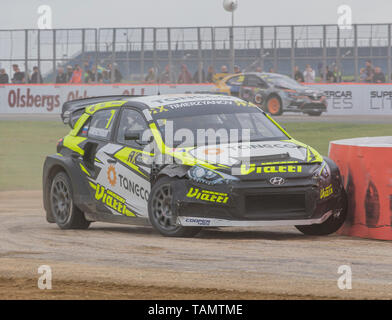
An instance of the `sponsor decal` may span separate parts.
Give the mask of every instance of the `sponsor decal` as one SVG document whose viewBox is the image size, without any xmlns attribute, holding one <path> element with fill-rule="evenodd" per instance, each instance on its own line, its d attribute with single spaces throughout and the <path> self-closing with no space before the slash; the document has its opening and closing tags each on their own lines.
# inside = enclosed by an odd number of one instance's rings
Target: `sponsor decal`
<svg viewBox="0 0 392 320">
<path fill-rule="evenodd" d="M 152 155 L 146 155 L 141 152 L 143 151 L 138 150 L 134 150 L 132 151 L 131 151 L 128 157 L 128 162 L 137 166 L 139 164 L 150 164 L 151 160 L 150 156 Z M 186 152 L 181 150 L 178 152 Z M 172 151 L 176 151 L 178 150 L 174 150 Z"/>
<path fill-rule="evenodd" d="M 209 155 L 218 155 L 222 153 L 223 151 L 222 149 L 218 148 L 209 148 L 204 150 L 204 154 Z"/>
<path fill-rule="evenodd" d="M 328 197 L 333 194 L 333 190 L 332 185 L 331 183 L 330 185 L 326 187 L 321 189 L 320 192 L 320 199 L 324 199 Z"/>
<path fill-rule="evenodd" d="M 149 195 L 149 194 L 148 190 L 144 189 L 144 187 L 119 174 L 118 176 L 120 183 L 120 187 L 124 189 L 146 201 L 148 201 Z"/>
<path fill-rule="evenodd" d="M 110 190 L 99 184 L 94 184 L 90 181 L 90 186 L 97 191 L 95 193 L 95 198 L 96 200 L 101 202 L 106 206 L 114 210 L 120 214 L 128 216 L 135 216 L 135 215 L 127 206 L 125 202 L 125 199 L 120 196 L 114 192 Z"/>
<path fill-rule="evenodd" d="M 242 175 L 247 175 L 253 172 L 260 174 L 261 173 L 267 173 L 265 174 L 274 173 L 301 173 L 302 171 L 302 166 L 293 165 L 279 166 L 281 165 L 271 166 L 257 166 L 254 164 L 247 165 L 242 163 L 240 173 Z"/>
<path fill-rule="evenodd" d="M 95 137 L 107 138 L 108 134 L 109 134 L 109 130 L 107 129 L 98 128 L 92 127 L 89 131 L 90 135 L 97 136 Z"/>
<path fill-rule="evenodd" d="M 188 192 L 186 196 L 186 197 L 200 200 L 209 202 L 220 203 L 227 203 L 227 202 L 229 198 L 227 193 L 222 193 L 205 190 L 203 190 L 196 188 L 191 187 Z"/>
<path fill-rule="evenodd" d="M 151 114 L 155 114 L 168 111 L 168 109 L 167 109 L 163 106 L 159 106 L 161 107 L 157 107 L 150 109 Z"/>
<path fill-rule="evenodd" d="M 115 167 L 112 165 L 110 165 L 107 172 L 107 177 L 110 184 L 113 188 L 116 185 L 117 181 L 117 177 Z"/>
<path fill-rule="evenodd" d="M 186 217 L 185 222 L 190 223 L 194 223 L 201 226 L 209 226 L 210 224 L 210 220 L 206 219 L 192 218 L 187 218 Z"/>
<path fill-rule="evenodd" d="M 197 106 L 203 106 L 219 104 L 222 105 L 233 105 L 234 103 L 233 101 L 227 100 L 202 100 L 200 101 L 190 101 L 172 104 L 164 105 L 150 109 L 150 114 L 155 114 L 164 112 L 171 111 L 183 108 L 187 108 Z M 249 103 L 238 100 L 234 102 L 238 105 L 248 106 L 248 104 Z"/>
<path fill-rule="evenodd" d="M 278 148 L 282 149 L 286 148 L 297 149 L 298 147 L 297 145 L 289 143 L 272 143 L 274 144 L 266 143 L 254 143 L 250 144 L 240 144 L 232 146 L 229 146 L 229 148 L 233 150 L 244 149 L 271 149 Z"/>
</svg>

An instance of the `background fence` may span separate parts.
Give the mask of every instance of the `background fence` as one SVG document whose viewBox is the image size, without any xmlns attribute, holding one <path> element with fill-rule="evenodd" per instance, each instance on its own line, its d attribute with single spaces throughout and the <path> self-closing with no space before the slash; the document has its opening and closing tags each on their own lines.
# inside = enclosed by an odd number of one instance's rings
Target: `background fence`
<svg viewBox="0 0 392 320">
<path fill-rule="evenodd" d="M 340 30 L 337 25 L 254 26 L 224 27 L 164 28 L 59 29 L 53 30 L 0 30 L 0 65 L 12 76 L 12 64 L 18 64 L 21 70 L 31 73 L 33 66 L 38 66 L 44 78 L 44 82 L 54 82 L 57 68 L 61 66 L 86 64 L 90 68 L 94 65 L 98 65 L 100 70 L 107 68 L 108 64 L 116 65 L 123 77 L 122 82 L 144 82 L 148 70 L 152 68 L 161 74 L 168 65 L 172 82 L 176 82 L 181 65 L 186 64 L 192 75 L 199 69 L 206 71 L 208 66 L 213 66 L 218 73 L 222 65 L 231 65 L 231 47 L 235 52 L 235 64 L 248 71 L 259 67 L 266 71 L 272 68 L 279 73 L 292 75 L 294 66 L 298 66 L 303 71 L 306 64 L 310 64 L 320 77 L 323 66 L 337 66 L 342 72 L 344 81 L 359 81 L 359 68 L 364 67 L 366 59 L 371 59 L 374 66 L 379 66 L 390 80 L 391 73 L 391 24 L 374 24 L 370 25 L 353 25 L 350 30 Z M 230 43 L 230 32 L 234 33 L 234 43 Z"/>
</svg>

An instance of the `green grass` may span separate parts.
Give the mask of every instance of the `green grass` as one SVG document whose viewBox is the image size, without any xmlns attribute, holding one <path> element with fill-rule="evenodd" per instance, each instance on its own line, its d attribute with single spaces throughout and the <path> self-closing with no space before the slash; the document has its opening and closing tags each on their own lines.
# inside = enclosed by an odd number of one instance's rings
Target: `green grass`
<svg viewBox="0 0 392 320">
<path fill-rule="evenodd" d="M 309 123 L 301 122 L 295 123 L 294 121 L 289 123 L 282 123 L 291 136 L 296 139 L 311 146 L 323 155 L 327 155 L 328 153 L 329 142 L 334 140 L 359 137 L 380 136 L 392 136 L 392 128 L 391 124 L 366 124 L 344 123 L 327 123 L 313 122 Z"/>
<path fill-rule="evenodd" d="M 60 122 L 28 121 L 0 121 L 0 191 L 5 190 L 25 190 L 40 189 L 42 184 L 42 168 L 46 155 L 56 153 L 56 142 L 68 132 L 70 128 L 64 125 Z"/>
<path fill-rule="evenodd" d="M 42 169 L 44 160 L 46 155 L 56 153 L 56 143 L 58 139 L 62 137 L 69 131 L 69 127 L 59 122 L 23 121 L 0 121 L 0 191 L 9 190 L 28 190 L 41 189 L 42 181 Z M 333 124 L 329 123 L 317 123 L 291 122 L 289 123 L 282 123 L 291 135 L 298 140 L 311 145 L 324 155 L 328 152 L 329 141 L 339 139 L 366 136 L 373 136 L 392 135 L 392 129 L 390 124 L 364 124 L 342 123 Z"/>
</svg>

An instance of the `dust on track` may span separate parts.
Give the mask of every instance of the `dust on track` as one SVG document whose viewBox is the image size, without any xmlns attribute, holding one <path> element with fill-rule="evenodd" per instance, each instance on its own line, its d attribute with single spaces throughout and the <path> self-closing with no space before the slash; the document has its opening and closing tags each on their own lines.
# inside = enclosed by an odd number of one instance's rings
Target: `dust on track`
<svg viewBox="0 0 392 320">
<path fill-rule="evenodd" d="M 97 223 L 93 223 L 89 230 L 59 230 L 55 224 L 49 224 L 45 221 L 41 192 L 37 191 L 0 192 L 0 299 L 246 299 L 348 299 L 371 298 L 392 299 L 392 293 L 392 251 L 390 242 L 345 237 L 341 236 L 317 237 L 304 236 L 293 228 L 206 229 L 195 239 L 163 238 L 150 228 Z M 38 267 L 43 264 L 51 266 L 53 274 L 53 290 L 41 290 L 37 289 Z M 351 265 L 353 274 L 352 290 L 341 290 L 337 288 L 338 266 Z"/>
</svg>

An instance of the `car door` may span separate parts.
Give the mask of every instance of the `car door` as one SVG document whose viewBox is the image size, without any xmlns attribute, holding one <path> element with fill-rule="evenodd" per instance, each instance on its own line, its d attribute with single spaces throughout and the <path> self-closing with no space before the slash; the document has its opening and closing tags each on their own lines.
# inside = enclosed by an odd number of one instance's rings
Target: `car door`
<svg viewBox="0 0 392 320">
<path fill-rule="evenodd" d="M 258 105 L 262 105 L 265 101 L 266 91 L 268 88 L 268 84 L 259 77 L 255 75 L 246 75 L 240 91 L 240 97 L 245 100 L 251 102 L 252 102 Z"/>
<path fill-rule="evenodd" d="M 147 143 L 143 142 L 143 135 L 148 135 L 149 127 L 142 113 L 135 109 L 131 108 L 123 108 L 117 124 L 112 142 L 108 144 L 99 150 L 96 155 L 97 161 L 101 162 L 102 174 L 100 175 L 99 184 L 103 186 L 107 192 L 117 200 L 116 205 L 120 201 L 120 208 L 114 208 L 107 204 L 114 214 L 120 214 L 129 216 L 148 217 L 148 199 L 150 191 L 150 183 L 151 165 L 153 156 L 150 152 L 146 151 Z M 127 139 L 132 135 L 139 134 L 140 139 Z"/>
<path fill-rule="evenodd" d="M 84 154 L 81 160 L 81 169 L 85 174 L 88 181 L 88 185 L 92 190 L 92 195 L 95 202 L 95 213 L 130 214 L 129 208 L 123 205 L 118 196 L 115 195 L 115 190 L 111 189 L 108 183 L 108 167 L 116 162 L 113 158 L 114 153 L 120 148 L 113 144 L 113 140 L 118 116 L 120 112 L 120 108 L 107 108 L 96 111 L 86 122 L 81 129 L 80 136 L 87 138 L 83 145 Z M 112 176 L 110 181 L 117 178 Z"/>
</svg>

